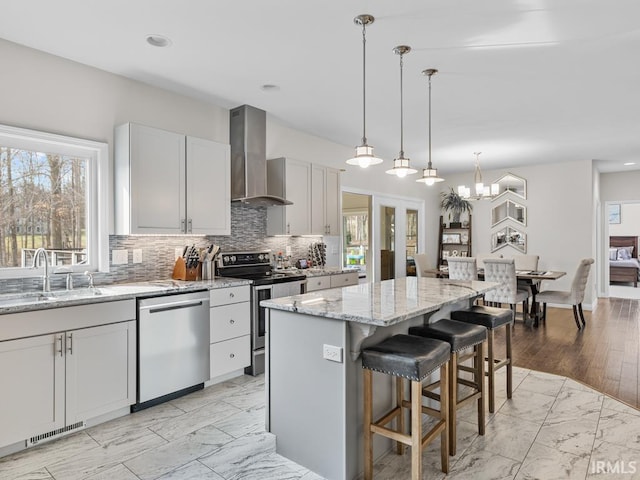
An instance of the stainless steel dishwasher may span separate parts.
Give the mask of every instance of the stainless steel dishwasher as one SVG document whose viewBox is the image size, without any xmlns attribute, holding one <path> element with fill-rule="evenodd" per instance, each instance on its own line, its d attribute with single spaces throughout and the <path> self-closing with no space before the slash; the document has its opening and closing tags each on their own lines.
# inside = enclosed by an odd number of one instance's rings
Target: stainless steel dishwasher
<svg viewBox="0 0 640 480">
<path fill-rule="evenodd" d="M 209 379 L 210 364 L 209 355 L 210 334 L 209 329 L 210 308 L 209 292 L 205 291 L 140 299 L 138 303 L 138 377 L 137 404 L 131 407 L 134 412 L 202 388 L 205 381 Z"/>
</svg>

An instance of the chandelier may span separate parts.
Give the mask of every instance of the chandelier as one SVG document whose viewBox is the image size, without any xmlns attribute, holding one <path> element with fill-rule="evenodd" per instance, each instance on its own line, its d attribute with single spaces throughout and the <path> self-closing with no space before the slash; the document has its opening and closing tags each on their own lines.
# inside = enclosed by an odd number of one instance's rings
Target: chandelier
<svg viewBox="0 0 640 480">
<path fill-rule="evenodd" d="M 462 197 L 469 200 L 490 199 L 498 195 L 499 191 L 499 186 L 496 182 L 490 185 L 484 185 L 482 178 L 482 175 L 479 163 L 479 156 L 482 152 L 474 152 L 476 159 L 474 178 L 474 194 L 471 193 L 471 188 L 464 185 L 458 185 L 458 194 Z"/>
<path fill-rule="evenodd" d="M 354 17 L 354 24 L 362 26 L 363 63 L 363 135 L 361 141 L 361 145 L 355 148 L 355 156 L 345 162 L 350 165 L 357 165 L 364 169 L 372 165 L 382 163 L 382 159 L 374 156 L 373 147 L 367 144 L 366 131 L 366 26 L 371 24 L 376 20 L 372 15 L 364 14 Z"/>
</svg>

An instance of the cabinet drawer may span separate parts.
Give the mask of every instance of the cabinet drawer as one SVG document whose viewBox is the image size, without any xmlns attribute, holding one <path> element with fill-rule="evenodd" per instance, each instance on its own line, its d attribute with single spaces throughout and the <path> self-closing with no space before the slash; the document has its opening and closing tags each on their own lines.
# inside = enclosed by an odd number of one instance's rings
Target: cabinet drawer
<svg viewBox="0 0 640 480">
<path fill-rule="evenodd" d="M 307 282 L 307 292 L 311 292 L 313 291 L 331 288 L 331 281 L 330 276 L 326 275 L 327 276 L 308 277 Z"/>
<path fill-rule="evenodd" d="M 210 306 L 215 307 L 221 305 L 250 301 L 250 286 L 246 285 L 242 286 L 223 288 L 210 290 Z"/>
<path fill-rule="evenodd" d="M 210 343 L 214 343 L 250 334 L 250 302 L 243 302 L 241 303 L 233 304 L 216 307 L 210 309 Z"/>
<path fill-rule="evenodd" d="M 250 365 L 250 335 L 245 336 L 210 345 L 210 376 L 213 378 L 244 368 Z"/>
<path fill-rule="evenodd" d="M 349 273 L 330 276 L 331 282 L 331 288 L 341 287 L 345 286 L 354 285 L 358 284 L 358 272 Z"/>
</svg>

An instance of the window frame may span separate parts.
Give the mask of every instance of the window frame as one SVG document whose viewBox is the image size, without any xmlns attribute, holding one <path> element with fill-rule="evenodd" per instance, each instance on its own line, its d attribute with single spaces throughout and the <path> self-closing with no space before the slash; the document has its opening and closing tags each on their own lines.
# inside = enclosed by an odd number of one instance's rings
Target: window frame
<svg viewBox="0 0 640 480">
<path fill-rule="evenodd" d="M 107 143 L 0 124 L 0 142 L 4 146 L 26 150 L 74 156 L 88 159 L 87 168 L 86 228 L 87 232 L 87 264 L 72 266 L 74 272 L 94 271 L 109 272 L 109 232 L 108 228 L 109 208 L 109 194 L 108 190 L 109 180 L 109 151 Z M 40 277 L 43 273 L 43 268 L 13 267 L 0 267 L 0 279 Z M 55 273 L 55 267 L 51 267 L 51 273 Z"/>
</svg>

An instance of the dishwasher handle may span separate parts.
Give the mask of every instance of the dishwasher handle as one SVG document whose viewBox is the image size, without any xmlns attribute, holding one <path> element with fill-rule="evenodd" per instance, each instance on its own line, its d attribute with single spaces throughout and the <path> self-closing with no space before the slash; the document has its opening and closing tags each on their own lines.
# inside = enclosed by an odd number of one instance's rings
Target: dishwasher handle
<svg viewBox="0 0 640 480">
<path fill-rule="evenodd" d="M 203 300 L 185 300 L 187 301 L 172 302 L 168 302 L 163 304 L 144 306 L 140 306 L 139 310 L 149 310 L 150 314 L 163 312 L 180 309 L 202 306 L 206 302 Z"/>
</svg>

